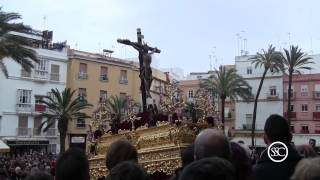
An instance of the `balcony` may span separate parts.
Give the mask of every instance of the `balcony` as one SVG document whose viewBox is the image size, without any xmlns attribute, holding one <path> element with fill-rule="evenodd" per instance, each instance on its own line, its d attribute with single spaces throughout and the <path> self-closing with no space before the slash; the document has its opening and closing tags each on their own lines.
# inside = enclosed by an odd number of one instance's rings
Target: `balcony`
<svg viewBox="0 0 320 180">
<path fill-rule="evenodd" d="M 46 131 L 46 135 L 44 136 L 57 136 L 58 134 L 59 133 L 57 128 L 50 128 Z"/>
<path fill-rule="evenodd" d="M 108 78 L 107 74 L 102 74 L 104 75 L 100 75 L 100 81 L 104 82 L 108 82 Z"/>
<path fill-rule="evenodd" d="M 313 94 L 313 98 L 316 99 L 320 99 L 320 91 L 314 91 Z"/>
<path fill-rule="evenodd" d="M 24 103 L 20 103 L 16 105 L 16 111 L 20 113 L 31 113 L 33 111 L 32 104 Z"/>
<path fill-rule="evenodd" d="M 44 81 L 48 80 L 48 74 L 49 76 L 48 71 L 36 70 L 35 70 L 33 74 L 33 78 L 38 81 Z"/>
<path fill-rule="evenodd" d="M 309 130 L 307 129 L 302 129 L 301 128 L 300 133 L 305 134 L 309 134 Z"/>
<path fill-rule="evenodd" d="M 296 92 L 293 92 L 291 95 L 291 100 L 294 100 L 296 97 Z M 288 100 L 288 93 L 284 92 L 284 96 L 283 94 L 284 100 Z"/>
<path fill-rule="evenodd" d="M 243 130 L 252 130 L 252 124 L 243 124 Z"/>
<path fill-rule="evenodd" d="M 78 75 L 78 79 L 88 79 L 88 74 L 84 72 L 79 72 Z"/>
<path fill-rule="evenodd" d="M 50 80 L 55 81 L 59 81 L 60 77 L 59 79 L 60 75 L 57 73 L 51 73 L 50 76 Z"/>
<path fill-rule="evenodd" d="M 320 121 L 320 112 L 313 112 L 313 119 L 319 119 Z"/>
<path fill-rule="evenodd" d="M 16 129 L 17 133 L 17 136 L 32 136 L 32 128 L 18 128 Z"/>
<path fill-rule="evenodd" d="M 266 97 L 268 98 L 266 99 L 271 101 L 274 100 L 278 100 L 279 98 L 279 94 L 273 94 L 267 93 Z"/>
<path fill-rule="evenodd" d="M 121 84 L 128 84 L 128 80 L 126 79 L 120 79 L 119 82 Z"/>
<path fill-rule="evenodd" d="M 292 118 L 296 118 L 296 112 L 289 112 L 289 117 L 286 111 L 284 114 L 285 119 L 286 118 L 289 118 L 287 117 Z"/>
<path fill-rule="evenodd" d="M 28 137 L 34 136 L 47 137 L 51 137 L 55 136 L 54 137 L 58 135 L 58 129 L 56 128 L 49 128 L 46 132 L 40 131 L 39 132 L 39 128 L 18 128 L 16 129 L 17 133 L 16 135 L 19 136 L 30 136 Z"/>
<path fill-rule="evenodd" d="M 35 111 L 38 112 L 42 112 L 46 111 L 46 105 L 42 104 L 35 104 Z"/>
</svg>

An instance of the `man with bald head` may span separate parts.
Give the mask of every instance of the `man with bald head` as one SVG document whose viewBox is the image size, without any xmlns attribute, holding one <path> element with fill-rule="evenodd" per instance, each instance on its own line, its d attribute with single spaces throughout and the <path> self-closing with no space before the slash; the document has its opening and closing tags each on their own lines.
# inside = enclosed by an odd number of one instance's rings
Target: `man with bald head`
<svg viewBox="0 0 320 180">
<path fill-rule="evenodd" d="M 196 138 L 195 141 L 194 145 L 195 145 L 194 149 L 195 153 L 195 160 L 198 160 L 209 157 L 218 157 L 223 158 L 229 160 L 231 155 L 230 146 L 228 139 L 225 137 L 223 133 L 217 130 L 211 129 L 206 129 L 202 131 L 201 131 Z"/>
</svg>

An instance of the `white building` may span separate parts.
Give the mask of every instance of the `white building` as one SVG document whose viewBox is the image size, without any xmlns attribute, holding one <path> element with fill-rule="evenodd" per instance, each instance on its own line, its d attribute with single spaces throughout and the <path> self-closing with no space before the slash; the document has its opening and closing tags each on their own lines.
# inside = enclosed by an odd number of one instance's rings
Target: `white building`
<svg viewBox="0 0 320 180">
<path fill-rule="evenodd" d="M 254 106 L 254 99 L 264 70 L 263 67 L 255 69 L 251 59 L 249 58 L 253 56 L 237 56 L 235 59 L 235 63 L 236 69 L 238 74 L 244 77 L 245 79 L 250 85 L 252 89 L 253 98 L 248 102 L 241 100 L 236 102 L 236 115 L 235 130 L 251 130 L 252 124 L 252 118 Z M 283 84 L 282 73 L 277 73 L 273 74 L 270 72 L 268 72 L 264 81 L 260 94 L 257 109 L 256 126 L 256 130 L 263 130 L 266 119 L 272 114 L 276 114 L 283 115 Z"/>
<path fill-rule="evenodd" d="M 33 150 L 46 150 L 50 152 L 59 152 L 59 138 L 56 126 L 45 132 L 38 133 L 38 128 L 42 121 L 37 115 L 46 110 L 46 106 L 39 103 L 39 100 L 46 96 L 52 88 L 56 88 L 60 91 L 64 89 L 66 85 L 67 65 L 67 52 L 65 47 L 66 43 L 59 43 L 51 44 L 52 36 L 52 32 L 48 34 L 48 32 L 30 32 L 30 34 L 18 34 L 30 38 L 34 41 L 36 51 L 40 61 L 39 65 L 35 63 L 34 68 L 31 73 L 28 73 L 21 68 L 21 66 L 12 60 L 7 58 L 3 60 L 8 70 L 9 78 L 5 77 L 2 71 L 0 71 L 0 80 L 1 84 L 0 89 L 0 138 L 6 142 L 10 147 L 12 152 L 19 152 Z"/>
</svg>

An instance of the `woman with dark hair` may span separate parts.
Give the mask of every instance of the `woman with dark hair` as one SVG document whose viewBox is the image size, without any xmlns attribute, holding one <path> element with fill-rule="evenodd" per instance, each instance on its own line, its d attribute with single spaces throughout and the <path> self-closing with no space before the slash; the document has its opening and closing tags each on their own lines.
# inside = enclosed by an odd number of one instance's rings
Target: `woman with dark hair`
<svg viewBox="0 0 320 180">
<path fill-rule="evenodd" d="M 106 167 L 110 170 L 119 163 L 125 161 L 129 161 L 138 162 L 138 154 L 136 148 L 127 140 L 120 140 L 113 142 L 110 146 L 107 151 L 106 158 Z"/>
<path fill-rule="evenodd" d="M 239 144 L 234 142 L 230 142 L 231 150 L 231 160 L 230 160 L 234 167 L 236 172 L 236 180 L 246 180 L 250 179 L 251 169 L 252 171 L 251 161 L 246 150 L 240 145 Z"/>
</svg>

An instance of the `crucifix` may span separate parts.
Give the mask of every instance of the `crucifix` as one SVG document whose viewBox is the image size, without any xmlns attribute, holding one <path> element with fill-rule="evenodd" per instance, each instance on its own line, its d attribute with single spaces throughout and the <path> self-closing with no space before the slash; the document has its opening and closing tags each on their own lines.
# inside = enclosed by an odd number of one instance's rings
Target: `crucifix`
<svg viewBox="0 0 320 180">
<path fill-rule="evenodd" d="M 139 77 L 141 81 L 141 85 L 140 88 L 142 96 L 143 112 L 147 112 L 147 98 L 151 98 L 150 90 L 152 81 L 153 79 L 152 74 L 151 63 L 152 61 L 151 54 L 156 53 L 160 53 L 160 50 L 155 47 L 154 48 L 149 46 L 144 42 L 143 41 L 144 36 L 142 35 L 141 30 L 139 27 L 137 30 L 137 42 L 131 42 L 130 40 L 126 39 L 118 39 L 117 42 L 123 44 L 131 46 L 139 52 Z"/>
</svg>

